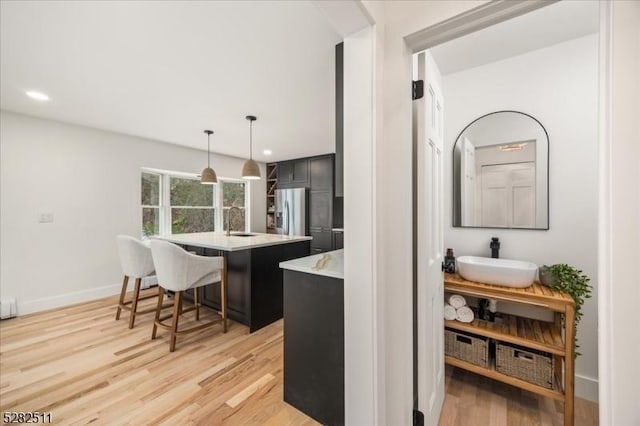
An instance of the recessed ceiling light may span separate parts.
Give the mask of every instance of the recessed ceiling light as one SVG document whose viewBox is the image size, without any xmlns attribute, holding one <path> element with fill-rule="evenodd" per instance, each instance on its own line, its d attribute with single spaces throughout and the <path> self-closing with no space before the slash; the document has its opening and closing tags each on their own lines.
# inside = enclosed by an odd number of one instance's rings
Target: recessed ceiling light
<svg viewBox="0 0 640 426">
<path fill-rule="evenodd" d="M 268 149 L 264 149 L 266 150 L 263 150 L 263 154 L 268 156 L 271 155 L 272 155 L 272 151 Z"/>
<path fill-rule="evenodd" d="M 48 95 L 44 93 L 36 91 L 27 91 L 26 94 L 29 97 L 36 100 L 43 101 L 47 101 L 50 99 Z"/>
</svg>

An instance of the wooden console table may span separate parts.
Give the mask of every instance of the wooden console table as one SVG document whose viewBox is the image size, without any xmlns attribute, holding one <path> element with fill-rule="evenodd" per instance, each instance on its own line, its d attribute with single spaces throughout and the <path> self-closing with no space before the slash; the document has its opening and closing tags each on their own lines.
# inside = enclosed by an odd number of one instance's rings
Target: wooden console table
<svg viewBox="0 0 640 426">
<path fill-rule="evenodd" d="M 456 321 L 445 321 L 445 327 L 487 337 L 495 340 L 519 345 L 524 347 L 551 353 L 555 360 L 555 386 L 550 389 L 498 372 L 493 365 L 485 368 L 445 355 L 445 363 L 560 401 L 564 402 L 564 426 L 574 426 L 574 361 L 575 357 L 574 336 L 575 303 L 571 296 L 563 292 L 542 285 L 538 282 L 527 288 L 511 288 L 468 281 L 456 274 L 444 274 L 445 292 L 545 308 L 554 312 L 554 322 L 548 322 L 510 315 L 502 315 L 503 323 L 497 323 L 476 319 L 471 323 L 464 323 Z"/>
</svg>

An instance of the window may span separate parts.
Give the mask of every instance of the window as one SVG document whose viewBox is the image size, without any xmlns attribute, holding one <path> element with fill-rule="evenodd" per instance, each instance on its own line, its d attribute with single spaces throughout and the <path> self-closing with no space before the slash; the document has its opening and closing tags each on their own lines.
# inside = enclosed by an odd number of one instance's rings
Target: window
<svg viewBox="0 0 640 426">
<path fill-rule="evenodd" d="M 219 178 L 217 185 L 202 185 L 197 175 L 156 170 L 142 170 L 141 178 L 142 236 L 201 232 L 222 231 L 227 229 L 226 223 L 231 207 L 231 230 L 246 232 L 249 226 L 247 214 L 248 208 L 248 188 L 245 181 Z"/>
<path fill-rule="evenodd" d="M 169 190 L 171 226 L 171 234 L 202 232 L 210 232 L 215 230 L 214 185 L 202 185 L 199 180 L 192 178 L 169 176 L 170 186 Z"/>
<path fill-rule="evenodd" d="M 245 182 L 239 181 L 222 181 L 222 197 L 223 219 L 223 230 L 227 230 L 227 221 L 230 209 L 234 207 L 238 208 L 231 213 L 230 222 L 231 231 L 246 231 L 245 210 Z"/>
<path fill-rule="evenodd" d="M 142 172 L 141 177 L 141 195 L 142 217 L 142 234 L 146 236 L 159 234 L 160 228 L 160 175 L 154 173 Z"/>
</svg>

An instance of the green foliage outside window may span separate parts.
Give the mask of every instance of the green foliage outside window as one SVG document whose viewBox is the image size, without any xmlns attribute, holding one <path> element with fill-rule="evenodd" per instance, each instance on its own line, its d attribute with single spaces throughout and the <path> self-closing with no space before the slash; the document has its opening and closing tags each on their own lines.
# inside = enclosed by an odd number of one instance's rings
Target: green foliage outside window
<svg viewBox="0 0 640 426">
<path fill-rule="evenodd" d="M 214 187 L 211 185 L 203 185 L 198 180 L 183 178 L 171 177 L 169 190 L 170 194 L 171 214 L 172 224 L 171 222 L 172 233 L 176 234 L 183 233 L 206 232 L 214 231 L 215 219 L 215 212 L 213 208 L 214 202 Z M 183 207 L 207 207 L 202 209 L 194 208 L 180 208 Z"/>
<path fill-rule="evenodd" d="M 141 177 L 141 195 L 142 213 L 143 235 L 147 236 L 159 234 L 159 215 L 160 193 L 160 176 L 156 174 L 142 172 Z"/>
</svg>

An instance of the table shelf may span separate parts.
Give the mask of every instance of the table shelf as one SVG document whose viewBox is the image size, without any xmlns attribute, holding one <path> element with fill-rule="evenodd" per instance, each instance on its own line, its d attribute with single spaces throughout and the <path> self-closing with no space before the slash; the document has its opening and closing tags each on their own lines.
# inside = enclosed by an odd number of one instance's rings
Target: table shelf
<svg viewBox="0 0 640 426">
<path fill-rule="evenodd" d="M 503 323 L 486 321 L 477 318 L 471 323 L 463 323 L 455 320 L 449 321 L 445 321 L 445 327 L 492 338 L 498 340 L 552 353 L 556 355 L 565 356 L 565 345 L 560 332 L 554 323 L 504 314 L 500 314 L 500 316 L 497 320 L 501 319 Z"/>
<path fill-rule="evenodd" d="M 447 364 L 533 392 L 560 401 L 564 403 L 564 426 L 574 426 L 574 392 L 575 372 L 574 359 L 575 355 L 574 336 L 575 302 L 569 294 L 545 286 L 537 282 L 526 288 L 513 288 L 486 284 L 466 280 L 459 275 L 445 273 L 444 278 L 444 288 L 445 292 L 545 308 L 554 312 L 554 323 L 500 313 L 496 316 L 503 322 L 493 322 L 477 319 L 470 323 L 464 323 L 456 321 L 444 321 L 445 327 L 472 334 L 484 336 L 494 340 L 550 353 L 555 359 L 555 384 L 552 390 L 496 371 L 495 366 L 483 367 L 446 355 L 444 360 Z"/>
<path fill-rule="evenodd" d="M 557 377 L 555 378 L 554 389 L 550 389 L 498 372 L 493 365 L 488 368 L 483 367 L 473 364 L 464 361 L 450 356 L 445 356 L 445 363 L 452 366 L 464 369 L 471 372 L 521 388 L 543 396 L 552 398 L 559 401 L 564 401 L 565 397 L 564 393 L 561 390 L 561 386 Z"/>
</svg>

